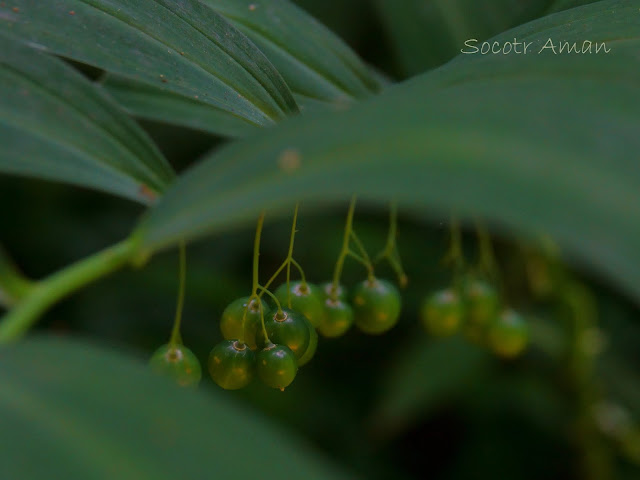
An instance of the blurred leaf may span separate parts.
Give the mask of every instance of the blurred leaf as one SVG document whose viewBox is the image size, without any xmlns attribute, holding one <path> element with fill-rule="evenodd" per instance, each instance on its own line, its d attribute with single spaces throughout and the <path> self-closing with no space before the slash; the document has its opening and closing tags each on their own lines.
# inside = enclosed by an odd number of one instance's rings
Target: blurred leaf
<svg viewBox="0 0 640 480">
<path fill-rule="evenodd" d="M 163 191 L 173 178 L 172 170 L 160 153 L 142 130 L 114 104 L 112 100 L 64 62 L 31 49 L 8 37 L 0 35 L 0 137 L 0 172 L 44 178 L 97 189 L 145 203 L 152 203 L 157 192 Z"/>
<path fill-rule="evenodd" d="M 324 462 L 309 449 L 262 418 L 231 403 L 222 391 L 207 393 L 182 390 L 163 379 L 154 377 L 142 363 L 103 349 L 69 340 L 41 338 L 3 348 L 0 352 L 0 414 L 2 447 L 0 454 L 3 474 L 6 478 L 159 479 L 194 478 L 274 479 L 289 478 L 321 479 L 345 478 L 342 474 Z"/>
<path fill-rule="evenodd" d="M 256 2 L 249 0 L 201 0 L 227 19 L 254 42 L 265 54 L 281 74 L 294 93 L 325 101 L 334 101 L 342 97 L 362 98 L 368 96 L 379 87 L 378 83 L 372 76 L 368 69 L 351 49 L 327 28 L 288 0 L 271 0 L 267 2 Z"/>
<path fill-rule="evenodd" d="M 581 6 L 586 5 L 596 2 L 600 0 L 555 0 L 549 8 L 547 13 L 552 13 L 561 11 Z"/>
<path fill-rule="evenodd" d="M 427 210 L 445 217 L 453 208 L 466 215 L 475 214 L 525 233 L 546 232 L 570 252 L 640 301 L 640 209 L 637 202 L 640 180 L 636 152 L 640 150 L 640 71 L 639 64 L 640 32 L 636 23 L 640 0 L 622 2 L 608 1 L 550 16 L 521 28 L 524 34 L 539 45 L 552 33 L 578 42 L 587 32 L 594 41 L 608 40 L 615 53 L 594 55 L 554 55 L 548 52 L 537 55 L 512 57 L 499 69 L 494 60 L 468 55 L 437 71 L 392 88 L 376 98 L 354 106 L 350 111 L 297 119 L 216 152 L 183 175 L 140 226 L 146 248 L 155 249 L 175 242 L 182 237 L 192 238 L 254 219 L 263 208 L 275 214 L 298 200 L 320 202 L 343 200 L 356 191 L 363 199 L 382 203 L 394 196 L 406 208 Z"/>
<path fill-rule="evenodd" d="M 424 418 L 444 404 L 472 389 L 479 382 L 483 382 L 489 369 L 490 359 L 486 352 L 470 344 L 460 337 L 454 337 L 446 339 L 427 340 L 425 336 L 404 347 L 385 374 L 381 388 L 381 396 L 378 401 L 378 405 L 371 416 L 376 429 L 392 433 L 402 430 L 415 421 L 417 417 Z"/>
<path fill-rule="evenodd" d="M 297 111 L 297 106 L 288 88 L 278 73 L 264 56 L 248 39 L 214 11 L 196 0 L 144 0 L 133 2 L 122 0 L 16 0 L 10 3 L 14 9 L 5 9 L 0 17 L 0 24 L 9 32 L 36 47 L 134 79 L 189 98 L 197 98 L 211 106 L 219 117 L 230 116 L 258 126 L 269 125 L 289 114 Z M 221 127 L 223 131 L 231 120 L 224 120 Z"/>
<path fill-rule="evenodd" d="M 540 15 L 548 4 L 548 0 L 495 0 L 480 2 L 473 0 L 410 0 L 399 3 L 393 0 L 375 0 L 379 16 L 389 36 L 403 70 L 409 75 L 416 74 L 443 63 L 459 54 L 466 40 L 475 39 L 482 41 L 509 28 L 519 25 Z"/>
</svg>

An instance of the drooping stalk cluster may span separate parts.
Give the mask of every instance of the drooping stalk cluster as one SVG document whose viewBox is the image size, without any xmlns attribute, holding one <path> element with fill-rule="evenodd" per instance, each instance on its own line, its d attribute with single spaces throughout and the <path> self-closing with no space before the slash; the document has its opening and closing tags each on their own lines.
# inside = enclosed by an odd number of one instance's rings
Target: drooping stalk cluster
<svg viewBox="0 0 640 480">
<path fill-rule="evenodd" d="M 464 256 L 460 226 L 455 217 L 451 222 L 450 247 L 443 261 L 453 269 L 452 285 L 436 291 L 425 297 L 421 306 L 421 319 L 426 330 L 435 337 L 451 336 L 462 330 L 466 338 L 475 343 L 486 346 L 501 357 L 512 358 L 519 356 L 526 348 L 529 341 L 529 328 L 527 323 L 519 313 L 506 305 L 500 292 L 500 281 L 490 236 L 480 221 L 476 221 L 479 254 L 476 268 L 468 268 Z"/>
<path fill-rule="evenodd" d="M 258 254 L 263 217 L 259 218 L 254 249 L 254 282 L 252 294 L 234 301 L 222 312 L 221 329 L 225 341 L 212 349 L 209 361 L 209 369 L 214 382 L 226 389 L 244 388 L 257 375 L 266 385 L 283 389 L 293 381 L 298 369 L 314 357 L 318 343 L 318 334 L 328 338 L 343 336 L 354 324 L 365 333 L 380 334 L 392 328 L 398 321 L 401 307 L 400 296 L 396 287 L 389 282 L 375 277 L 374 264 L 353 228 L 353 221 L 356 201 L 354 196 L 350 204 L 345 225 L 343 245 L 337 259 L 332 280 L 319 286 L 308 282 L 303 269 L 293 256 L 298 210 L 297 204 L 294 213 L 287 257 L 264 285 L 258 283 Z M 363 265 L 367 272 L 367 278 L 356 287 L 349 303 L 345 287 L 340 282 L 346 257 L 351 257 Z M 388 240 L 385 250 L 377 257 L 381 260 L 389 259 L 401 278 L 405 278 L 395 242 L 396 215 L 394 206 L 390 230 L 395 237 Z M 287 280 L 272 293 L 269 288 L 285 270 Z M 301 278 L 296 281 L 291 281 L 291 265 L 297 269 Z"/>
</svg>

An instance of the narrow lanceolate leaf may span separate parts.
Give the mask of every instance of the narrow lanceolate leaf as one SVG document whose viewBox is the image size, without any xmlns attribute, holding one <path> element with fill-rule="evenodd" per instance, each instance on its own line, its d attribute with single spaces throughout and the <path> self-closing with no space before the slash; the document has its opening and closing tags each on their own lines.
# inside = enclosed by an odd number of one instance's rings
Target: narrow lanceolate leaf
<svg viewBox="0 0 640 480">
<path fill-rule="evenodd" d="M 273 424 L 235 405 L 222 390 L 206 391 L 183 390 L 165 379 L 155 377 L 141 360 L 75 341 L 45 338 L 26 341 L 0 350 L 0 445 L 0 462 L 4 479 L 62 478 L 77 479 L 162 480 L 216 478 L 245 480 L 262 479 L 321 479 L 348 478 L 343 473 L 330 465 L 301 441 L 286 434 Z"/>
<path fill-rule="evenodd" d="M 146 135 L 107 95 L 62 61 L 31 49 L 8 37 L 0 35 L 0 140 L 0 172 L 48 179 L 100 190 L 144 203 L 152 203 L 156 195 L 164 190 L 172 180 L 174 175 L 169 165 Z"/>
<path fill-rule="evenodd" d="M 287 0 L 265 0 L 261 1 L 241 0 L 201 0 L 230 21 L 259 47 L 283 76 L 293 92 L 308 97 L 329 102 L 351 97 L 356 98 L 366 97 L 381 87 L 369 70 L 352 50 L 332 32 L 294 4 Z"/>
<path fill-rule="evenodd" d="M 157 86 L 137 81 L 113 74 L 108 74 L 100 81 L 99 86 L 107 91 L 127 112 L 136 117 L 175 125 L 179 125 L 227 137 L 243 137 L 255 131 L 260 127 L 240 117 L 230 115 L 224 111 L 200 100 L 164 90 Z"/>
<path fill-rule="evenodd" d="M 640 151 L 640 56 L 640 29 L 633 29 L 640 14 L 640 0 L 620 2 L 606 1 L 573 11 L 562 28 L 556 15 L 546 17 L 553 34 L 578 41 L 588 33 L 592 41 L 611 41 L 609 54 L 554 55 L 548 51 L 534 55 L 509 57 L 515 64 L 492 76 L 497 61 L 477 60 L 475 69 L 466 67 L 475 57 L 471 54 L 448 66 L 448 73 L 435 72 L 390 89 L 378 97 L 337 114 L 324 114 L 288 122 L 277 128 L 217 152 L 184 174 L 151 213 L 139 230 L 146 248 L 153 249 L 225 228 L 256 217 L 262 208 L 272 212 L 289 207 L 297 200 L 321 202 L 346 199 L 353 192 L 361 193 L 362 198 L 382 202 L 394 197 L 408 209 L 419 209 L 447 217 L 451 210 L 477 214 L 522 232 L 541 231 L 553 236 L 573 254 L 640 300 L 640 202 L 640 169 L 636 152 Z M 541 38 L 546 36 L 544 19 L 526 27 Z M 445 81 L 456 77 L 456 68 L 466 73 L 455 82 Z"/>
<path fill-rule="evenodd" d="M 333 107 L 340 108 L 353 100 L 369 96 L 381 88 L 382 83 L 348 46 L 329 30 L 292 3 L 284 0 L 267 1 L 205 0 L 204 2 L 223 16 L 255 43 L 277 69 L 291 89 L 300 108 L 306 112 L 329 109 Z M 130 112 L 137 116 L 234 137 L 244 136 L 255 129 L 255 125 L 241 118 L 229 116 L 205 102 L 203 98 L 198 99 L 168 92 L 157 85 L 145 84 L 113 75 L 106 75 L 101 84 Z"/>
<path fill-rule="evenodd" d="M 297 111 L 297 106 L 288 88 L 278 73 L 264 56 L 246 37 L 210 8 L 196 0 L 142 0 L 133 2 L 128 0 L 16 0 L 10 3 L 12 8 L 1 8 L 0 27 L 36 47 L 156 86 L 165 91 L 175 93 L 204 102 L 224 115 L 236 117 L 255 125 L 269 125 L 289 114 Z"/>
</svg>

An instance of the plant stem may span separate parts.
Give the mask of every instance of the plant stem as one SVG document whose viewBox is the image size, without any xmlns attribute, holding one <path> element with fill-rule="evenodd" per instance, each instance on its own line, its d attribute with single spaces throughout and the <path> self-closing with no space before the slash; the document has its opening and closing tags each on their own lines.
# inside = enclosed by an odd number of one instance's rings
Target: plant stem
<svg viewBox="0 0 640 480">
<path fill-rule="evenodd" d="M 10 307 L 17 303 L 21 299 L 27 295 L 33 286 L 33 283 L 22 275 L 17 269 L 2 247 L 0 247 L 0 305 L 4 305 Z"/>
<path fill-rule="evenodd" d="M 6 343 L 16 340 L 28 330 L 45 310 L 63 298 L 87 284 L 120 268 L 130 260 L 135 251 L 136 244 L 133 239 L 129 238 L 121 242 L 78 262 L 77 262 L 41 281 L 32 285 L 22 300 L 8 313 L 3 317 L 0 323 L 0 343 Z"/>
<path fill-rule="evenodd" d="M 349 253 L 349 246 L 353 225 L 353 220 L 356 202 L 357 199 L 355 195 L 351 199 L 345 225 L 342 247 L 335 265 L 333 280 L 332 292 L 331 296 L 335 301 L 337 299 L 337 295 L 340 279 L 344 265 L 344 261 Z"/>
<path fill-rule="evenodd" d="M 170 345 L 178 345 L 182 343 L 181 332 L 180 334 L 181 326 L 182 314 L 184 306 L 186 283 L 186 246 L 184 241 L 180 241 L 179 246 L 179 283 L 177 304 L 173 327 L 170 340 Z"/>
</svg>

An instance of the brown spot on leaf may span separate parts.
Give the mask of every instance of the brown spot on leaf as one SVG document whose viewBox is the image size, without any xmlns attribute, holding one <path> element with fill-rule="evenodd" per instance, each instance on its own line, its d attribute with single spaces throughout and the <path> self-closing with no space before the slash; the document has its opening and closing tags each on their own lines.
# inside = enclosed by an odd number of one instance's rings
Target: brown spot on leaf
<svg viewBox="0 0 640 480">
<path fill-rule="evenodd" d="M 278 158 L 277 162 L 279 169 L 286 173 L 291 173 L 299 169 L 301 165 L 301 155 L 299 151 L 295 149 L 290 148 L 283 151 Z"/>
<path fill-rule="evenodd" d="M 141 184 L 139 188 L 139 193 L 145 198 L 152 202 L 156 200 L 158 195 L 145 184 Z"/>
</svg>

